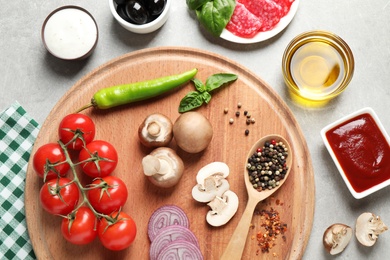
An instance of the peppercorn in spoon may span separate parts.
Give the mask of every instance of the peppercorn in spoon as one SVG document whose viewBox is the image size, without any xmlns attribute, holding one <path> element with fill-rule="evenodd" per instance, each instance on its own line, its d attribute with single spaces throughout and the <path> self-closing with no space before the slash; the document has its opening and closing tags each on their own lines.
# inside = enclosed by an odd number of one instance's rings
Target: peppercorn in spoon
<svg viewBox="0 0 390 260">
<path fill-rule="evenodd" d="M 267 135 L 256 142 L 250 150 L 247 157 L 248 159 L 244 171 L 244 178 L 248 196 L 248 202 L 241 218 L 220 260 L 237 260 L 241 259 L 245 245 L 254 210 L 257 204 L 261 201 L 269 197 L 283 185 L 289 174 L 292 163 L 292 151 L 288 142 L 281 135 Z M 267 161 L 267 164 L 257 168 L 260 164 L 254 163 L 257 161 Z M 277 166 L 269 169 L 264 169 L 264 166 L 269 167 L 271 160 L 271 165 Z M 267 159 L 273 157 L 274 160 Z M 250 173 L 252 177 L 250 179 Z"/>
</svg>

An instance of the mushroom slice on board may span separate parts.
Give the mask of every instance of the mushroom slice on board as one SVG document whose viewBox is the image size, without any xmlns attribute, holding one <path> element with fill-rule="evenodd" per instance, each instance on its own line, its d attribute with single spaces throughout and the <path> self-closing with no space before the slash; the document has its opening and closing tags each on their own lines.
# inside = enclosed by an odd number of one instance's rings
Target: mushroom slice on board
<svg viewBox="0 0 390 260">
<path fill-rule="evenodd" d="M 358 218 L 356 222 L 356 226 L 355 233 L 357 239 L 362 245 L 367 246 L 373 246 L 377 240 L 380 234 L 388 230 L 388 228 L 379 217 L 372 213 L 366 212 L 361 214 Z"/>
<path fill-rule="evenodd" d="M 167 146 L 173 137 L 173 124 L 169 118 L 162 114 L 158 113 L 154 113 L 146 117 L 142 123 L 139 127 L 138 131 L 138 135 L 142 144 L 147 147 L 158 147 Z"/>
<path fill-rule="evenodd" d="M 344 224 L 336 223 L 328 227 L 324 233 L 323 238 L 323 243 L 325 248 L 331 255 L 335 255 L 341 253 L 346 247 L 349 243 L 352 237 L 353 233 L 353 231 L 351 227 Z"/>
<path fill-rule="evenodd" d="M 211 225 L 216 227 L 221 226 L 225 224 L 234 216 L 238 209 L 239 201 L 237 195 L 232 191 L 229 190 L 224 193 L 222 197 L 216 197 L 211 201 L 207 205 L 211 206 L 211 210 L 207 213 L 206 218 L 207 222 Z"/>
<path fill-rule="evenodd" d="M 229 174 L 229 167 L 225 163 L 221 162 L 212 162 L 199 170 L 196 177 L 197 183 L 192 190 L 192 195 L 195 200 L 199 202 L 209 202 L 213 200 L 217 196 L 221 197 L 230 187 L 229 182 L 225 179 Z"/>
<path fill-rule="evenodd" d="M 166 147 L 159 147 L 152 151 L 149 155 L 145 156 L 142 160 L 142 164 L 144 173 L 152 183 L 159 187 L 166 188 L 174 187 L 178 182 L 181 178 L 184 171 L 184 164 L 182 160 L 176 153 L 173 149 Z"/>
</svg>

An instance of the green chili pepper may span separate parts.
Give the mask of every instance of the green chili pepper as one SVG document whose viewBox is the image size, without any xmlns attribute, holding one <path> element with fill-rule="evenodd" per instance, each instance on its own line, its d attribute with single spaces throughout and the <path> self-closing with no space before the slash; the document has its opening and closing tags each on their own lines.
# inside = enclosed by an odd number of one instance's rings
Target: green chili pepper
<svg viewBox="0 0 390 260">
<path fill-rule="evenodd" d="M 102 89 L 96 92 L 93 96 L 91 103 L 79 109 L 78 112 L 90 107 L 94 107 L 100 109 L 106 109 L 118 106 L 148 99 L 160 95 L 181 85 L 192 79 L 196 74 L 198 70 L 196 68 L 180 74 L 162 77 L 146 81 L 120 85 L 115 86 Z"/>
</svg>

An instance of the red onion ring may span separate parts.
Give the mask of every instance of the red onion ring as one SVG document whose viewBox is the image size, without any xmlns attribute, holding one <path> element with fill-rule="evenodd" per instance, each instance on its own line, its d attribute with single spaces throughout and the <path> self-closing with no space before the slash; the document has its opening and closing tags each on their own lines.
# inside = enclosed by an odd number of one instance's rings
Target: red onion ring
<svg viewBox="0 0 390 260">
<path fill-rule="evenodd" d="M 148 235 L 151 242 L 153 241 L 156 236 L 159 232 L 159 230 L 165 227 L 173 225 L 179 225 L 184 227 L 189 228 L 189 221 L 187 216 L 183 210 L 179 207 L 175 205 L 166 205 L 157 209 L 151 216 L 149 220 L 148 227 Z"/>
</svg>

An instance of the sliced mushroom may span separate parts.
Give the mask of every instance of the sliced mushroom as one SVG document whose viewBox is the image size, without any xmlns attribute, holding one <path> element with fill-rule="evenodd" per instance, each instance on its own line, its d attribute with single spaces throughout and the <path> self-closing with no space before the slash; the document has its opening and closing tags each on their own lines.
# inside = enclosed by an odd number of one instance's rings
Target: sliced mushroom
<svg viewBox="0 0 390 260">
<path fill-rule="evenodd" d="M 173 149 L 166 147 L 161 147 L 155 149 L 148 155 L 143 158 L 142 162 L 144 173 L 148 178 L 151 182 L 157 186 L 164 188 L 168 188 L 172 187 L 178 183 L 181 178 L 184 171 L 184 164 L 182 160 L 176 153 Z"/>
<path fill-rule="evenodd" d="M 357 217 L 355 234 L 357 239 L 362 245 L 367 246 L 373 246 L 377 240 L 380 234 L 388 230 L 388 228 L 379 217 L 372 213 L 366 212 L 362 213 L 358 218 Z"/>
<path fill-rule="evenodd" d="M 323 238 L 323 243 L 325 248 L 331 255 L 335 255 L 341 253 L 346 247 L 349 243 L 352 237 L 353 231 L 351 227 L 344 224 L 337 223 L 328 227 L 324 233 Z"/>
<path fill-rule="evenodd" d="M 225 178 L 229 175 L 229 167 L 225 163 L 221 162 L 214 162 L 207 165 L 200 169 L 196 177 L 197 183 L 192 190 L 192 194 L 193 198 L 199 202 L 209 202 L 217 196 L 221 196 L 225 191 L 229 190 L 230 186 L 228 182 Z"/>
<path fill-rule="evenodd" d="M 167 146 L 173 137 L 173 124 L 169 118 L 162 114 L 158 113 L 154 113 L 146 117 L 140 126 L 139 125 L 138 133 L 141 143 L 147 147 L 158 147 Z"/>
<path fill-rule="evenodd" d="M 206 219 L 209 224 L 216 227 L 224 225 L 234 216 L 238 209 L 239 201 L 237 195 L 232 191 L 228 190 L 221 197 L 217 196 L 211 201 L 207 204 L 211 209 L 207 214 Z"/>
</svg>

